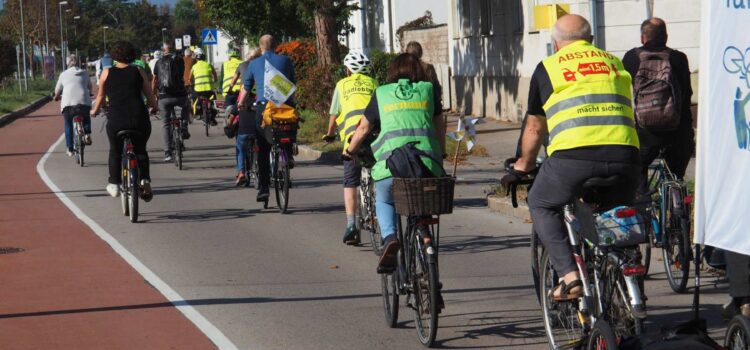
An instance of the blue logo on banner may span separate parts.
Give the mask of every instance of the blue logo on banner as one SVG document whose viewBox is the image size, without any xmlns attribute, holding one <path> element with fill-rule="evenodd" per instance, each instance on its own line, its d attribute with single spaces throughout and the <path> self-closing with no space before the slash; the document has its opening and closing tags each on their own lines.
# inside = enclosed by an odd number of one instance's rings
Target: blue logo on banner
<svg viewBox="0 0 750 350">
<path fill-rule="evenodd" d="M 218 33 L 217 29 L 208 28 L 204 28 L 206 29 L 203 29 L 201 34 L 202 42 L 203 45 L 216 45 L 218 42 Z"/>
<path fill-rule="evenodd" d="M 742 87 L 740 82 L 740 86 L 737 87 L 733 104 L 734 110 L 734 118 L 738 147 L 741 149 L 750 149 L 750 126 L 747 119 L 745 110 L 750 102 L 750 91 L 743 97 Z M 744 52 L 736 47 L 730 46 L 724 50 L 723 65 L 727 73 L 739 75 L 740 81 L 744 80 L 746 86 L 750 90 L 750 48 L 747 48 Z"/>
</svg>

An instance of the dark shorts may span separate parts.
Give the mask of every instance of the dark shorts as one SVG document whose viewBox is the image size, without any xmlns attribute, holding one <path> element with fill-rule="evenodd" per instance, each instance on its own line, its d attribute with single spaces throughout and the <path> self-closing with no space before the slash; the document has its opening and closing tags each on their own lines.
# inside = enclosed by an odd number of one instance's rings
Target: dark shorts
<svg viewBox="0 0 750 350">
<path fill-rule="evenodd" d="M 355 188 L 360 186 L 361 174 L 361 168 L 357 162 L 353 160 L 344 160 L 343 164 L 344 166 L 344 175 L 343 184 L 345 188 Z"/>
</svg>

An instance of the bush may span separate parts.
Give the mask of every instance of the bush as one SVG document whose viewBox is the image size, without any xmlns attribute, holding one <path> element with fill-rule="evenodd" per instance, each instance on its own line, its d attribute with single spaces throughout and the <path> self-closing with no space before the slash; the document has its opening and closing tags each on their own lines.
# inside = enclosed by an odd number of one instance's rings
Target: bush
<svg viewBox="0 0 750 350">
<path fill-rule="evenodd" d="M 386 53 L 382 51 L 378 50 L 372 50 L 369 57 L 372 65 L 372 77 L 376 79 L 381 85 L 385 83 L 387 76 L 388 68 L 393 59 L 398 55 L 396 54 Z"/>
</svg>

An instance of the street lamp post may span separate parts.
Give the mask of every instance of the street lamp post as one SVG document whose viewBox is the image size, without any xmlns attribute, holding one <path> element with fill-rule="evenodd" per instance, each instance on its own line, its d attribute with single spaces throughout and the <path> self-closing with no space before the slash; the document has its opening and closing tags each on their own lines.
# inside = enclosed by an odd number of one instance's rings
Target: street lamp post
<svg viewBox="0 0 750 350">
<path fill-rule="evenodd" d="M 162 42 L 163 44 L 166 43 L 165 38 L 165 32 L 167 29 L 168 28 L 163 28 L 161 29 L 162 37 Z"/>
<path fill-rule="evenodd" d="M 68 4 L 68 1 L 60 1 L 59 3 L 59 7 L 60 29 L 60 37 L 61 59 L 61 72 L 65 70 L 65 66 L 63 37 L 63 32 L 62 11 L 62 7 Z"/>
<path fill-rule="evenodd" d="M 103 26 L 103 40 L 104 50 L 106 53 L 106 30 L 110 28 L 109 26 Z"/>
<path fill-rule="evenodd" d="M 78 46 L 77 27 L 77 22 L 75 22 L 81 19 L 80 15 L 77 15 L 73 17 L 74 23 L 74 34 L 76 41 L 75 40 L 76 45 L 74 46 L 76 46 L 75 51 L 76 49 L 76 57 L 78 57 L 80 63 L 80 57 L 78 53 Z"/>
<path fill-rule="evenodd" d="M 72 11 L 72 9 L 66 9 L 65 12 L 66 13 L 65 18 L 65 43 L 64 41 L 65 55 L 62 57 L 66 57 L 70 54 L 69 51 L 69 38 L 68 29 L 69 25 L 67 24 L 67 20 L 69 15 Z"/>
<path fill-rule="evenodd" d="M 28 91 L 27 72 L 26 60 L 25 41 L 24 21 L 23 6 L 23 0 L 19 0 L 20 6 L 21 33 L 21 40 L 23 60 L 24 78 L 24 86 L 26 91 Z M 19 77 L 20 79 L 20 74 Z"/>
<path fill-rule="evenodd" d="M 45 46 L 44 55 L 47 56 L 49 55 L 49 47 L 48 26 L 48 22 L 47 15 L 48 17 L 47 10 L 47 0 L 42 0 L 44 7 L 44 11 L 45 31 L 45 39 L 46 43 Z"/>
</svg>

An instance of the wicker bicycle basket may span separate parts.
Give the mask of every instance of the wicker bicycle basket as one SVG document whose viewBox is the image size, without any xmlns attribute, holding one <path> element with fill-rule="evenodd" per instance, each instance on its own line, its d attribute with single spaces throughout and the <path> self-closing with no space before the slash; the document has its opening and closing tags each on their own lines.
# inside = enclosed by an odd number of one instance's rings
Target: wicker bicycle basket
<svg viewBox="0 0 750 350">
<path fill-rule="evenodd" d="M 449 214 L 452 213 L 455 182 L 455 178 L 451 177 L 431 178 L 398 178 L 394 177 L 392 189 L 396 212 L 400 215 L 405 216 L 415 216 Z"/>
</svg>

